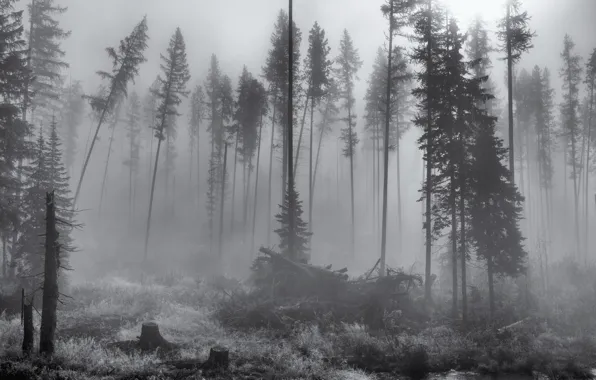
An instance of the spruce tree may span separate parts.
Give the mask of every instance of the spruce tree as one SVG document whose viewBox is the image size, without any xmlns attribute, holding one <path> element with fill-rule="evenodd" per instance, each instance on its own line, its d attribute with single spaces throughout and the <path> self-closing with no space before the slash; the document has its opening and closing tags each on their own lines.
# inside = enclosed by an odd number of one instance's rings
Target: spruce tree
<svg viewBox="0 0 596 380">
<path fill-rule="evenodd" d="M 509 159 L 510 173 L 514 181 L 514 134 L 513 91 L 513 75 L 514 65 L 520 60 L 523 53 L 528 51 L 533 47 L 531 40 L 536 34 L 529 29 L 528 25 L 530 18 L 526 12 L 521 12 L 521 0 L 507 0 L 505 17 L 498 22 L 498 37 L 502 44 L 500 49 L 506 54 L 507 68 L 508 104 L 509 138 Z"/>
<path fill-rule="evenodd" d="M 340 96 L 343 101 L 342 108 L 347 111 L 347 115 L 344 119 L 347 125 L 341 132 L 341 137 L 345 145 L 342 151 L 343 155 L 350 159 L 350 183 L 351 205 L 351 242 L 350 246 L 351 258 L 354 259 L 355 247 L 355 216 L 354 193 L 354 167 L 353 163 L 354 159 L 355 148 L 359 141 L 357 134 L 355 130 L 357 117 L 355 113 L 355 103 L 354 92 L 355 80 L 359 80 L 357 73 L 362 65 L 359 55 L 358 50 L 354 47 L 352 39 L 345 28 L 340 43 L 339 53 L 336 59 L 336 73 L 340 90 Z"/>
<path fill-rule="evenodd" d="M 47 142 L 41 128 L 35 146 L 33 158 L 30 164 L 26 169 L 27 181 L 22 200 L 22 209 L 25 216 L 21 226 L 19 239 L 16 243 L 15 256 L 18 272 L 31 280 L 26 283 L 27 288 L 31 291 L 34 285 L 35 277 L 43 272 L 43 246 L 45 226 L 45 193 L 55 191 L 56 213 L 58 222 L 57 227 L 61 252 L 59 267 L 67 268 L 68 253 L 74 250 L 70 233 L 73 221 L 72 200 L 69 185 L 69 177 L 62 161 L 61 143 L 57 131 L 57 124 L 53 118 L 50 128 L 50 135 Z"/>
<path fill-rule="evenodd" d="M 80 81 L 74 81 L 65 89 L 64 94 L 65 99 L 64 103 L 64 107 L 62 111 L 61 122 L 63 128 L 61 132 L 61 137 L 64 142 L 64 158 L 66 167 L 70 172 L 73 168 L 75 161 L 77 151 L 78 131 L 83 121 L 85 109 L 84 99 L 82 98 L 83 92 L 82 86 Z"/>
<path fill-rule="evenodd" d="M 29 15 L 28 48 L 29 53 L 28 60 L 28 66 L 33 76 L 31 82 L 26 84 L 25 92 L 27 99 L 24 109 L 24 113 L 30 108 L 32 115 L 37 113 L 39 117 L 30 120 L 34 123 L 42 122 L 46 118 L 57 111 L 62 83 L 62 71 L 70 66 L 64 61 L 65 53 L 60 46 L 61 42 L 70 36 L 71 32 L 63 30 L 56 18 L 66 12 L 68 8 L 57 5 L 54 0 L 31 0 L 27 7 Z M 27 98 L 30 91 L 33 95 L 32 99 Z"/>
<path fill-rule="evenodd" d="M 578 185 L 580 166 L 580 153 L 578 145 L 581 134 L 580 127 L 580 122 L 578 113 L 579 103 L 579 86 L 581 82 L 581 77 L 582 69 L 580 63 L 581 57 L 574 52 L 575 44 L 569 35 L 565 35 L 564 42 L 564 46 L 561 56 L 563 63 L 560 73 L 563 83 L 563 101 L 561 105 L 561 118 L 563 129 L 563 133 L 568 147 L 567 151 L 568 155 L 566 158 L 567 164 L 571 166 L 571 179 L 573 180 L 574 198 L 574 216 L 575 254 L 579 257 L 580 253 L 579 224 Z"/>
<path fill-rule="evenodd" d="M 189 122 L 189 128 L 190 164 L 189 186 L 191 190 L 193 187 L 192 179 L 193 165 L 193 154 L 196 147 L 196 168 L 197 180 L 196 180 L 198 192 L 198 202 L 200 202 L 200 132 L 201 123 L 206 118 L 205 95 L 202 86 L 196 84 L 191 96 Z"/>
<path fill-rule="evenodd" d="M 14 258 L 19 224 L 23 217 L 22 210 L 19 206 L 22 186 L 21 165 L 24 159 L 28 158 L 32 150 L 27 138 L 30 133 L 30 126 L 20 118 L 25 101 L 23 89 L 30 76 L 26 67 L 26 57 L 25 42 L 23 38 L 22 11 L 15 10 L 15 0 L 0 0 L 0 74 L 0 129 L 2 140 L 0 147 L 0 220 L 0 236 L 4 248 L 11 239 L 11 262 Z M 4 260 L 3 265 L 3 274 L 7 274 L 9 264 Z M 8 260 L 6 253 L 4 257 Z"/>
<path fill-rule="evenodd" d="M 495 136 L 495 128 L 494 121 L 488 120 L 479 127 L 472 151 L 472 156 L 470 182 L 470 206 L 471 220 L 470 227 L 471 237 L 476 248 L 478 258 L 486 262 L 489 288 L 489 296 L 491 316 L 495 315 L 494 277 L 499 274 L 511 276 L 515 276 L 525 273 L 525 268 L 527 256 L 522 244 L 523 240 L 519 227 L 522 211 L 522 197 L 513 183 L 508 169 L 503 163 L 507 156 L 507 149 L 503 147 L 502 140 Z"/>
<path fill-rule="evenodd" d="M 117 105 L 127 93 L 127 86 L 138 74 L 140 64 L 147 61 L 143 54 L 147 46 L 147 21 L 145 16 L 142 21 L 136 25 L 131 34 L 120 42 L 120 46 L 117 49 L 112 47 L 106 49 L 109 56 L 112 60 L 112 72 L 99 71 L 97 75 L 108 82 L 107 90 L 104 94 L 100 94 L 95 96 L 86 96 L 90 103 L 93 110 L 98 116 L 98 121 L 93 138 L 85 159 L 75 194 L 74 200 L 75 204 L 79 195 L 82 183 L 89 161 L 91 155 L 101 127 L 103 123 L 114 110 Z"/>
<path fill-rule="evenodd" d="M 586 163 L 585 194 L 585 212 L 584 237 L 585 237 L 584 246 L 586 250 L 585 254 L 587 254 L 589 240 L 588 236 L 589 226 L 589 200 L 588 196 L 589 188 L 589 180 L 592 162 L 590 161 L 591 157 L 590 154 L 596 140 L 596 133 L 593 132 L 594 126 L 596 103 L 595 91 L 596 89 L 596 47 L 589 57 L 586 66 L 586 74 L 585 83 L 587 87 L 587 101 L 588 105 L 587 126 Z"/>
<path fill-rule="evenodd" d="M 275 216 L 280 225 L 275 231 L 278 235 L 280 239 L 279 247 L 282 254 L 297 262 L 306 263 L 310 260 L 309 249 L 309 242 L 312 234 L 309 230 L 308 224 L 302 218 L 303 211 L 302 207 L 302 203 L 297 192 L 294 187 L 290 187 L 282 205 L 280 205 L 281 211 Z M 293 243 L 294 250 L 290 249 Z M 293 217 L 293 221 L 289 220 Z M 293 225 L 290 227 L 292 221 Z M 292 234 L 292 227 L 294 231 Z"/>
<path fill-rule="evenodd" d="M 129 185 L 129 219 L 132 223 L 134 217 L 136 200 L 136 190 L 138 174 L 140 169 L 140 152 L 141 118 L 141 104 L 140 99 L 137 93 L 133 92 L 129 98 L 126 115 L 126 135 L 128 139 L 128 147 L 129 153 L 127 158 L 124 162 L 124 165 L 128 167 Z"/>
<path fill-rule="evenodd" d="M 424 151 L 423 158 L 425 162 L 425 179 L 422 191 L 425 202 L 425 220 L 423 226 L 425 233 L 425 299 L 428 305 L 431 301 L 431 258 L 433 237 L 432 228 L 432 204 L 431 200 L 434 192 L 432 176 L 432 172 L 436 164 L 434 157 L 434 144 L 438 140 L 436 136 L 437 128 L 435 120 L 438 114 L 442 85 L 438 79 L 438 75 L 441 71 L 443 63 L 439 54 L 440 39 L 438 33 L 444 29 L 444 16 L 441 10 L 433 0 L 426 0 L 414 17 L 414 29 L 416 45 L 412 54 L 412 61 L 425 66 L 416 76 L 420 85 L 411 92 L 418 101 L 417 105 L 418 113 L 413 123 L 423 129 L 423 134 L 418 141 L 420 149 Z"/>
<path fill-rule="evenodd" d="M 313 187 L 313 159 L 314 111 L 315 107 L 320 105 L 321 101 L 328 90 L 330 83 L 332 61 L 328 58 L 330 50 L 324 29 L 323 30 L 316 21 L 309 33 L 309 45 L 307 54 L 304 65 L 304 76 L 309 84 L 307 96 L 310 98 L 310 118 L 309 141 L 309 202 L 308 225 L 312 233 Z"/>
<path fill-rule="evenodd" d="M 187 97 L 189 92 L 186 89 L 186 85 L 190 77 L 186 56 L 185 43 L 181 32 L 178 27 L 170 40 L 166 55 L 161 55 L 163 76 L 158 76 L 158 80 L 160 84 L 159 90 L 155 93 L 159 101 L 157 118 L 154 128 L 156 137 L 158 141 L 153 172 L 146 230 L 144 252 L 146 260 L 147 257 L 151 223 L 151 218 L 157 169 L 161 144 L 166 139 L 167 133 L 166 128 L 170 127 L 172 121 L 175 117 L 179 116 L 177 108 L 182 101 L 182 97 Z"/>
</svg>

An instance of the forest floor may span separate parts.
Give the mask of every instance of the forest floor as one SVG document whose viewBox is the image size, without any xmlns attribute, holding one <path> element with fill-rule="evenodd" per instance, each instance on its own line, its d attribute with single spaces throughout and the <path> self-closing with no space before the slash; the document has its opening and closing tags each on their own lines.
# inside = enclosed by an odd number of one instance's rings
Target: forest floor
<svg viewBox="0 0 596 380">
<path fill-rule="evenodd" d="M 183 360 L 206 360 L 211 346 L 222 345 L 230 349 L 230 371 L 212 377 L 224 379 L 380 379 L 382 372 L 392 372 L 387 378 L 395 379 L 397 374 L 421 377 L 430 372 L 437 373 L 458 370 L 485 373 L 511 373 L 531 375 L 537 371 L 551 378 L 589 378 L 590 370 L 596 363 L 596 338 L 586 336 L 577 339 L 558 337 L 548 332 L 532 337 L 497 338 L 490 332 L 459 333 L 448 327 L 430 328 L 414 335 L 404 334 L 373 336 L 360 326 L 343 326 L 331 329 L 303 325 L 283 334 L 263 330 L 235 331 L 222 327 L 215 317 L 215 311 L 222 294 L 206 284 L 189 279 L 168 279 L 147 285 L 117 278 L 72 287 L 59 311 L 55 357 L 49 362 L 35 356 L 27 359 L 21 358 L 22 329 L 19 317 L 0 317 L 0 380 L 47 379 L 199 379 L 208 377 L 197 370 L 177 369 L 172 363 Z M 173 354 L 123 352 L 109 346 L 112 342 L 134 340 L 140 333 L 142 322 L 156 321 L 163 336 L 178 347 Z M 39 314 L 34 317 L 37 332 L 39 325 Z"/>
</svg>

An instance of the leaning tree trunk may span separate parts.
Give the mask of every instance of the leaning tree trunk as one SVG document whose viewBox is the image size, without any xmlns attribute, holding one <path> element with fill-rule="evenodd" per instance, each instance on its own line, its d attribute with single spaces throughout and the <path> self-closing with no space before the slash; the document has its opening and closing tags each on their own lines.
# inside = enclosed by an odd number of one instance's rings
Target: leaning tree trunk
<svg viewBox="0 0 596 380">
<path fill-rule="evenodd" d="M 58 233 L 56 229 L 55 200 L 54 191 L 46 194 L 46 224 L 44 270 L 43 297 L 40 333 L 40 354 L 50 356 L 54 354 L 54 342 L 57 319 L 56 315 L 59 292 L 58 287 L 59 254 Z"/>
<path fill-rule="evenodd" d="M 157 145 L 155 161 L 152 178 L 150 194 L 149 207 L 147 220 L 146 227 L 146 231 L 144 249 L 144 260 L 147 261 L 148 251 L 148 245 L 150 233 L 151 222 L 151 218 L 153 206 L 154 193 L 156 180 L 157 168 L 159 160 L 159 157 L 162 139 L 161 136 L 158 139 L 158 143 Z"/>
<path fill-rule="evenodd" d="M 108 172 L 109 162 L 111 154 L 114 137 L 114 135 L 116 127 L 116 122 L 114 122 L 110 136 L 110 140 L 108 146 L 108 151 L 105 165 L 103 178 L 100 193 L 100 198 L 98 210 L 98 214 L 100 215 L 102 206 L 103 198 L 105 192 L 105 188 L 107 180 L 107 176 Z"/>
</svg>

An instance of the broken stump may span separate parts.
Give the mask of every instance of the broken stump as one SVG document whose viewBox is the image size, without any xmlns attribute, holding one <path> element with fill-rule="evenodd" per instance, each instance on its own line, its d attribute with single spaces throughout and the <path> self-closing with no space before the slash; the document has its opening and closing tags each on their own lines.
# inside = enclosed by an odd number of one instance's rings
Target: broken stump
<svg viewBox="0 0 596 380">
<path fill-rule="evenodd" d="M 207 362 L 209 367 L 215 369 L 227 369 L 229 365 L 229 350 L 222 346 L 215 346 L 210 349 L 209 358 Z"/>
<path fill-rule="evenodd" d="M 160 334 L 158 325 L 154 322 L 146 322 L 142 324 L 141 332 L 141 336 L 139 338 L 139 347 L 143 350 L 153 350 L 159 348 L 168 348 L 172 345 L 164 339 Z"/>
<path fill-rule="evenodd" d="M 24 331 L 22 347 L 22 351 L 24 356 L 29 356 L 33 348 L 34 342 L 34 337 L 33 314 L 33 304 L 23 304 L 23 311 Z"/>
</svg>

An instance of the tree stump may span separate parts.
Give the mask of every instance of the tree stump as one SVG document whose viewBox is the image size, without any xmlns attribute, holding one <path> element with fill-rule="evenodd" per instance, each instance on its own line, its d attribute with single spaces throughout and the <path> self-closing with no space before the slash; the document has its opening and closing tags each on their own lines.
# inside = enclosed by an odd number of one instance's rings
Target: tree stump
<svg viewBox="0 0 596 380">
<path fill-rule="evenodd" d="M 214 346 L 210 350 L 209 358 L 207 362 L 209 367 L 215 369 L 227 369 L 229 365 L 229 350 L 222 346 Z"/>
<path fill-rule="evenodd" d="M 170 346 L 169 342 L 166 341 L 161 335 L 159 331 L 158 325 L 154 322 L 146 322 L 142 324 L 141 335 L 139 339 L 139 347 L 143 350 L 153 350 L 157 348 L 166 348 Z"/>
<path fill-rule="evenodd" d="M 33 304 L 24 304 L 23 308 L 24 333 L 22 347 L 22 351 L 24 356 L 29 356 L 33 348 L 34 342 L 34 337 L 33 314 Z"/>
</svg>

